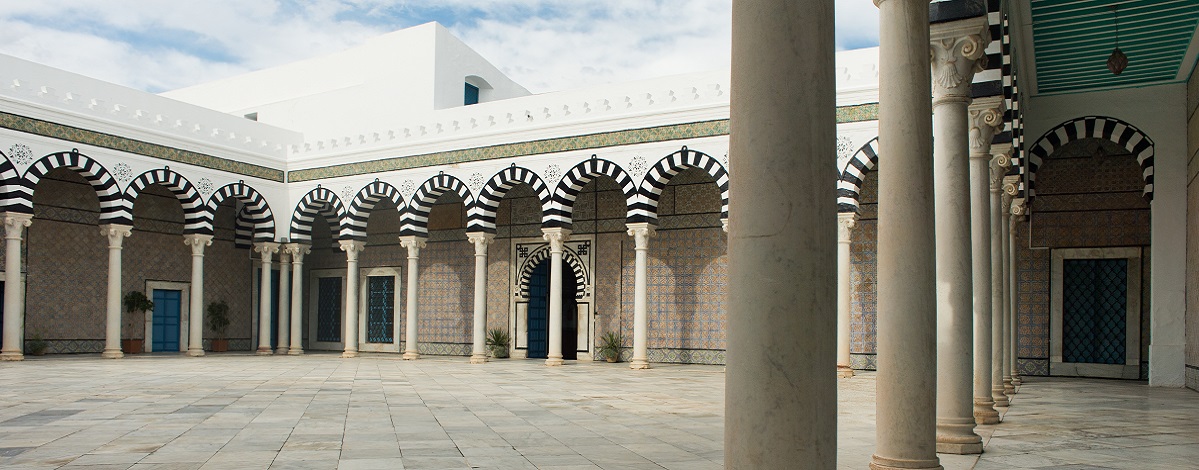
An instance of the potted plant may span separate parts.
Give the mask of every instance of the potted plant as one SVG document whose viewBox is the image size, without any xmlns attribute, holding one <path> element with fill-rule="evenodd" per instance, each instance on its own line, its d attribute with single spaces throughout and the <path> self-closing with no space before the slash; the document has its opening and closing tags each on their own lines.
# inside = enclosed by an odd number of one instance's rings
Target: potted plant
<svg viewBox="0 0 1199 470">
<path fill-rule="evenodd" d="M 128 354 L 132 354 L 144 351 L 144 339 L 131 337 L 140 317 L 144 322 L 144 313 L 154 308 L 154 303 L 146 297 L 146 295 L 140 291 L 131 291 L 125 295 L 123 301 L 126 311 L 126 321 L 124 331 L 130 336 L 122 341 L 122 351 Z"/>
<path fill-rule="evenodd" d="M 614 331 L 610 331 L 601 336 L 601 343 L 598 352 L 606 361 L 612 363 L 619 362 L 623 339 L 622 335 L 618 332 Z"/>
<path fill-rule="evenodd" d="M 207 321 L 209 329 L 214 333 L 215 338 L 211 340 L 211 350 L 214 352 L 224 352 L 228 350 L 228 341 L 225 335 L 225 331 L 230 324 L 229 313 L 230 308 L 224 300 L 210 303 L 207 309 Z"/>
<path fill-rule="evenodd" d="M 45 354 L 49 344 L 40 335 L 35 333 L 30 340 L 26 341 L 26 350 L 30 355 L 37 356 L 41 356 Z"/>
<path fill-rule="evenodd" d="M 486 340 L 486 345 L 494 358 L 505 358 L 509 357 L 509 349 L 510 337 L 507 332 L 499 328 L 492 328 L 488 333 Z"/>
</svg>

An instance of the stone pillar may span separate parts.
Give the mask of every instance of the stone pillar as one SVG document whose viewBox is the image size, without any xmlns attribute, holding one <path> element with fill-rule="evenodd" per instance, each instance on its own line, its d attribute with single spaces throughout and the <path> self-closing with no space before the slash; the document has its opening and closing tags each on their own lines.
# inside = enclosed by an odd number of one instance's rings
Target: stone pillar
<svg viewBox="0 0 1199 470">
<path fill-rule="evenodd" d="M 649 238 L 655 234 L 655 227 L 648 223 L 629 223 L 627 233 L 634 238 L 635 243 L 634 296 L 634 322 L 633 354 L 630 363 L 630 369 L 649 369 L 647 341 L 648 329 L 648 308 L 647 303 L 648 295 L 647 288 L 648 252 Z"/>
<path fill-rule="evenodd" d="M 850 212 L 838 213 L 838 248 L 837 255 L 838 279 L 837 304 L 838 308 L 837 337 L 837 376 L 843 378 L 853 377 L 854 373 L 851 367 L 851 263 L 851 234 L 858 218 L 857 213 Z"/>
<path fill-rule="evenodd" d="M 272 242 L 260 242 L 255 244 L 254 250 L 260 254 L 259 314 L 258 334 L 259 333 L 257 355 L 273 355 L 270 343 L 271 326 L 270 321 L 270 311 L 271 301 L 270 294 L 271 262 L 272 254 L 278 252 L 280 244 Z"/>
<path fill-rule="evenodd" d="M 304 353 L 302 346 L 302 316 L 303 312 L 302 305 L 303 296 L 302 283 L 302 272 L 303 257 L 310 252 L 310 246 L 294 243 L 290 243 L 284 246 L 292 258 L 292 278 L 290 310 L 290 346 L 288 350 L 288 355 L 300 355 Z"/>
<path fill-rule="evenodd" d="M 732 86 L 730 151 L 736 170 L 730 173 L 730 201 L 736 220 L 730 222 L 728 240 L 729 281 L 724 449 L 725 469 L 782 468 L 834 469 L 837 455 L 836 413 L 837 379 L 829 370 L 836 362 L 836 254 L 834 154 L 835 132 L 834 2 L 805 0 L 732 1 Z M 782 77 L 803 85 L 779 87 Z M 927 82 L 922 94 L 927 104 Z"/>
<path fill-rule="evenodd" d="M 18 361 L 23 359 L 24 313 L 24 297 L 25 291 L 21 274 L 21 247 L 23 230 L 31 225 L 32 214 L 8 212 L 0 215 L 4 225 L 6 249 L 5 266 L 4 310 L 3 319 L 4 333 L 0 347 L 0 360 Z"/>
<path fill-rule="evenodd" d="M 290 339 L 290 297 L 288 289 L 290 274 L 290 258 L 289 251 L 285 245 L 281 245 L 279 253 L 280 266 L 279 285 L 278 317 L 277 334 L 278 340 L 275 351 L 276 355 L 285 355 L 289 353 Z"/>
<path fill-rule="evenodd" d="M 1018 223 L 1023 217 L 1025 213 L 1024 199 L 1014 199 L 1010 209 L 1009 234 L 1009 295 L 1011 322 L 1011 342 L 1010 346 L 1012 383 L 1015 393 L 1022 384 L 1018 369 L 1018 357 L 1017 353 L 1018 345 L 1018 316 L 1016 286 L 1016 252 L 1018 244 L 1018 232 L 1016 228 Z M 1005 191 L 1014 196 L 1018 190 L 1019 177 L 1015 177 L 1015 181 L 1005 186 Z"/>
<path fill-rule="evenodd" d="M 195 357 L 204 356 L 203 337 L 205 312 L 204 297 L 204 269 L 203 265 L 205 248 L 212 244 L 213 235 L 201 234 L 186 234 L 183 243 L 191 248 L 192 256 L 192 265 L 189 301 L 189 331 L 187 355 Z"/>
<path fill-rule="evenodd" d="M 414 236 L 400 236 L 401 245 L 407 249 L 408 259 L 407 267 L 406 318 L 406 332 L 405 351 L 402 359 L 409 360 L 419 359 L 417 326 L 418 322 L 419 276 L 419 251 L 426 246 L 426 238 Z"/>
<path fill-rule="evenodd" d="M 1003 234 L 1001 199 L 1001 182 L 1010 164 L 1010 157 L 1003 153 L 998 153 L 996 148 L 992 148 L 994 155 L 990 165 L 991 255 L 992 266 L 991 289 L 992 323 L 992 397 L 996 407 L 1005 407 L 1009 405 L 1008 398 L 1004 391 L 1003 375 L 1006 350 L 1004 331 L 1005 317 L 1003 313 L 1003 281 L 1004 273 L 1002 252 L 1005 241 Z"/>
<path fill-rule="evenodd" d="M 937 313 L 936 450 L 941 453 L 972 454 L 982 453 L 982 439 L 974 432 L 973 401 L 973 313 L 971 248 L 968 109 L 972 78 L 984 66 L 984 50 L 989 40 L 989 29 L 985 16 L 932 25 L 931 38 L 934 147 L 933 151 L 936 234 L 936 267 Z"/>
<path fill-rule="evenodd" d="M 922 0 L 875 0 L 880 9 L 880 45 L 879 130 L 880 153 L 886 161 L 879 168 L 877 315 L 877 353 L 878 361 L 876 411 L 877 446 L 869 467 L 873 469 L 941 469 L 936 453 L 936 336 L 935 235 L 932 155 L 929 2 Z"/>
<path fill-rule="evenodd" d="M 467 233 L 468 239 L 475 247 L 475 272 L 473 316 L 473 338 L 472 355 L 469 361 L 473 364 L 487 363 L 487 351 L 485 342 L 487 327 L 487 253 L 488 247 L 494 240 L 495 235 L 488 233 Z"/>
<path fill-rule="evenodd" d="M 122 289 L 122 280 L 121 253 L 123 240 L 131 235 L 132 226 L 117 224 L 106 224 L 100 226 L 100 234 L 107 237 L 109 244 L 108 248 L 109 254 L 106 319 L 106 334 L 105 347 L 102 357 L 107 358 L 123 358 L 121 349 Z"/>
<path fill-rule="evenodd" d="M 1001 190 L 1000 194 L 1001 202 L 1000 218 L 1001 222 L 1000 237 L 998 241 L 1001 246 L 1001 282 L 1003 321 L 1004 352 L 1003 357 L 1003 373 L 1002 377 L 1005 395 L 1009 396 L 1014 395 L 1011 372 L 1012 368 L 1012 340 L 1013 334 L 1011 326 L 1012 315 L 1011 311 L 1010 282 L 1010 258 L 1011 254 L 1010 245 L 1011 240 L 1010 233 L 1010 211 L 1012 196 L 1007 193 L 1005 186 L 1001 178 Z"/>
<path fill-rule="evenodd" d="M 571 230 L 563 228 L 543 228 L 543 238 L 549 243 L 551 255 L 548 316 L 548 351 L 545 363 L 548 366 L 559 366 L 564 364 L 562 352 L 562 326 L 563 322 L 562 301 L 562 274 L 563 250 L 564 244 L 569 238 Z"/>
<path fill-rule="evenodd" d="M 992 334 L 991 263 L 990 170 L 990 157 L 991 140 L 997 127 L 1003 124 L 1002 97 L 975 98 L 969 108 L 971 212 L 972 265 L 974 346 L 973 354 L 974 362 L 973 375 L 974 417 L 977 424 L 997 424 L 999 418 L 991 394 Z"/>
<path fill-rule="evenodd" d="M 342 358 L 353 358 L 358 356 L 359 344 L 359 320 L 360 316 L 358 280 L 359 275 L 358 262 L 358 256 L 365 248 L 365 242 L 350 240 L 340 240 L 340 247 L 346 253 L 347 261 L 346 285 L 347 292 L 345 303 L 344 348 Z"/>
</svg>

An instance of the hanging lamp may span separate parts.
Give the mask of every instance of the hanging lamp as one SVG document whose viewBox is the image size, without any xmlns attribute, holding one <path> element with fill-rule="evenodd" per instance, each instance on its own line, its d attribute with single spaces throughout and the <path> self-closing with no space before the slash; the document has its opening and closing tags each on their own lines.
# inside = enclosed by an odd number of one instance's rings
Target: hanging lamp
<svg viewBox="0 0 1199 470">
<path fill-rule="evenodd" d="M 1116 46 L 1107 60 L 1107 69 L 1117 76 L 1120 75 L 1128 65 L 1128 58 L 1122 51 L 1119 46 L 1119 36 L 1118 13 L 1119 3 L 1111 7 L 1114 13 L 1115 21 Z"/>
</svg>

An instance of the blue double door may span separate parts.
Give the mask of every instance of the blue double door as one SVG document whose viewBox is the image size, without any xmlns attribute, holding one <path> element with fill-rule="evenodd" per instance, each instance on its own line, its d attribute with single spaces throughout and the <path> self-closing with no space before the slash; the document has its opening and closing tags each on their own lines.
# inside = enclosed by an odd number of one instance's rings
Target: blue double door
<svg viewBox="0 0 1199 470">
<path fill-rule="evenodd" d="M 529 292 L 530 298 L 527 311 L 527 358 L 546 358 L 548 354 L 548 333 L 549 329 L 548 314 L 550 283 L 550 260 L 546 259 L 540 262 L 533 270 L 529 283 Z M 563 359 L 577 359 L 577 340 L 578 330 L 576 294 L 577 289 L 574 279 L 564 278 L 562 285 L 562 303 L 563 321 L 561 326 Z"/>
<path fill-rule="evenodd" d="M 152 339 L 151 348 L 152 352 L 180 351 L 181 321 L 181 310 L 182 290 L 154 289 L 152 293 L 152 299 L 154 306 L 152 317 Z"/>
</svg>

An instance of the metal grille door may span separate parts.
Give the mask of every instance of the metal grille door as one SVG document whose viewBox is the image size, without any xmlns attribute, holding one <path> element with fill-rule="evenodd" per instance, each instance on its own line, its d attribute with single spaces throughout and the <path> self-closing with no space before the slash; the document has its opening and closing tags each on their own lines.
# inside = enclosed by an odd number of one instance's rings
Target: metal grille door
<svg viewBox="0 0 1199 470">
<path fill-rule="evenodd" d="M 548 305 L 549 283 L 549 260 L 542 260 L 534 269 L 529 281 L 529 291 L 530 299 L 527 312 L 527 358 L 546 358 L 548 354 Z"/>
<path fill-rule="evenodd" d="M 368 281 L 368 295 L 367 342 L 372 343 L 393 343 L 395 276 L 369 276 Z"/>
<path fill-rule="evenodd" d="M 319 277 L 318 288 L 317 341 L 324 342 L 341 342 L 342 279 L 338 277 Z"/>
<path fill-rule="evenodd" d="M 1124 364 L 1126 360 L 1127 273 L 1128 259 L 1065 259 L 1063 263 L 1063 302 L 1062 361 L 1071 363 Z"/>
</svg>

